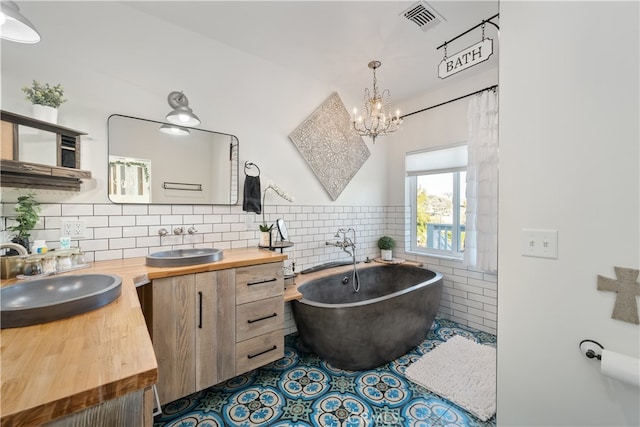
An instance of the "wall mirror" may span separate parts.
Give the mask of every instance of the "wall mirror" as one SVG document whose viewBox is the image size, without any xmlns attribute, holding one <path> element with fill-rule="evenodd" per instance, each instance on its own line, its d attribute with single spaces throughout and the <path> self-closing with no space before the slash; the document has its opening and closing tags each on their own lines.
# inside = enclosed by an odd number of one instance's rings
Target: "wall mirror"
<svg viewBox="0 0 640 427">
<path fill-rule="evenodd" d="M 108 153 L 109 157 L 108 178 L 108 196 L 113 203 L 154 204 L 200 204 L 233 205 L 238 202 L 238 160 L 239 140 L 233 135 L 199 129 L 178 127 L 172 124 L 114 114 L 108 118 Z"/>
</svg>

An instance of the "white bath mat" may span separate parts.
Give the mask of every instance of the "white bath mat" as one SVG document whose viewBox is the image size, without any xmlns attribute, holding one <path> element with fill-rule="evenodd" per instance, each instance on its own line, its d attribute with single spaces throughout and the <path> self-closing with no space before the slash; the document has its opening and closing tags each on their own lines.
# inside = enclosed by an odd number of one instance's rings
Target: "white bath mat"
<svg viewBox="0 0 640 427">
<path fill-rule="evenodd" d="M 405 370 L 405 374 L 408 379 L 453 402 L 484 421 L 489 419 L 496 413 L 496 352 L 495 348 L 477 343 L 471 340 L 456 335 L 424 355 Z"/>
</svg>

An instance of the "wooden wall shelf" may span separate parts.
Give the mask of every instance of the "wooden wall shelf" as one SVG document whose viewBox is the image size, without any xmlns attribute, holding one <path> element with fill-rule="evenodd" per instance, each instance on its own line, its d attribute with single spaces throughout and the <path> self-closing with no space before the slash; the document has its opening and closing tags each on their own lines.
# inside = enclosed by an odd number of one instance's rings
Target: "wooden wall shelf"
<svg viewBox="0 0 640 427">
<path fill-rule="evenodd" d="M 1 175 L 0 186 L 22 188 L 51 189 L 79 191 L 82 180 L 91 178 L 91 172 L 80 169 L 80 137 L 87 133 L 29 117 L 5 111 L 0 111 L 0 118 L 2 122 L 2 149 L 0 153 L 0 171 Z M 55 149 L 56 157 L 55 164 L 44 164 L 25 161 L 20 155 L 20 126 L 49 132 L 55 135 Z"/>
</svg>

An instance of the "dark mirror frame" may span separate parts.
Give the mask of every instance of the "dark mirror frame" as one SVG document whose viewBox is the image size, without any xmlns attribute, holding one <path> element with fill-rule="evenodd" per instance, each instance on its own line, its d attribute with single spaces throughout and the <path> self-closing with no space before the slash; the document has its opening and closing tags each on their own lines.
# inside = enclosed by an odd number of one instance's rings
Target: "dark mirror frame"
<svg viewBox="0 0 640 427">
<path fill-rule="evenodd" d="M 111 202 L 121 204 L 168 204 L 237 205 L 239 197 L 239 141 L 235 135 L 195 128 L 182 128 L 188 130 L 189 135 L 173 135 L 159 132 L 161 126 L 176 126 L 169 123 L 117 114 L 108 117 L 108 163 L 107 194 Z"/>
</svg>

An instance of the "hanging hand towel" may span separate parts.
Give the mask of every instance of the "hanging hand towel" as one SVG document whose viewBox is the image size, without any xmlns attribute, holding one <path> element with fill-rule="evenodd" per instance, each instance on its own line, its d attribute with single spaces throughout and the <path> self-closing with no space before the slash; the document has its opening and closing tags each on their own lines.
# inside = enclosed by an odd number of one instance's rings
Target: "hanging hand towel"
<svg viewBox="0 0 640 427">
<path fill-rule="evenodd" d="M 253 176 L 245 174 L 244 190 L 243 205 L 243 210 L 246 212 L 254 212 L 257 214 L 261 214 L 261 195 L 260 176 Z M 245 170 L 247 166 L 245 163 Z"/>
</svg>

